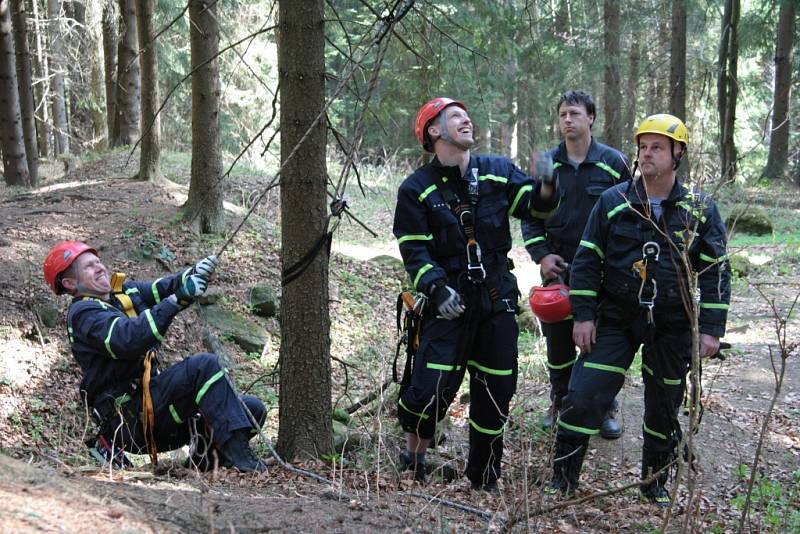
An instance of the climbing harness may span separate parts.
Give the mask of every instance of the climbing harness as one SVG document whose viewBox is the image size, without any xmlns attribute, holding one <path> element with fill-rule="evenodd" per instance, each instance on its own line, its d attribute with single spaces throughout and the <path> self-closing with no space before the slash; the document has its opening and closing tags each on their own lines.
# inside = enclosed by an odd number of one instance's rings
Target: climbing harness
<svg viewBox="0 0 800 534">
<path fill-rule="evenodd" d="M 658 264 L 660 253 L 660 246 L 654 241 L 647 241 L 642 248 L 642 259 L 635 262 L 632 266 L 632 270 L 640 277 L 641 281 L 640 287 L 638 293 L 638 301 L 640 306 L 646 311 L 648 323 L 651 325 L 654 323 L 653 310 L 657 293 L 657 285 L 655 277 L 655 272 Z"/>
<path fill-rule="evenodd" d="M 422 319 L 428 298 L 423 294 L 419 294 L 415 297 L 409 292 L 404 292 L 398 295 L 397 304 L 396 323 L 399 336 L 392 371 L 393 382 L 400 383 L 403 392 L 410 384 L 416 353 L 419 347 L 422 328 Z M 402 378 L 398 380 L 397 364 L 401 350 L 405 345 L 406 357 Z"/>
</svg>

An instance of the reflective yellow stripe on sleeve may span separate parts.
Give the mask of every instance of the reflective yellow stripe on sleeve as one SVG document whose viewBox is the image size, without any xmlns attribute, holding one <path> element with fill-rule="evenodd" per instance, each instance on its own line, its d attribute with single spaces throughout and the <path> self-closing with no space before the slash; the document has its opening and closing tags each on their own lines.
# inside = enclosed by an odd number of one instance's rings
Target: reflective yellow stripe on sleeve
<svg viewBox="0 0 800 534">
<path fill-rule="evenodd" d="M 157 326 L 153 317 L 149 309 L 144 312 L 147 319 L 152 333 L 160 342 L 164 342 L 164 339 L 162 335 L 158 330 Z"/>
<path fill-rule="evenodd" d="M 606 258 L 604 253 L 600 248 L 600 247 L 593 243 L 589 241 L 584 240 L 580 240 L 580 245 L 595 251 L 600 258 L 602 259 Z"/>
<path fill-rule="evenodd" d="M 113 330 L 116 324 L 120 317 L 118 317 L 113 320 L 109 329 L 106 337 L 104 341 L 105 346 L 107 351 L 113 359 L 118 359 L 117 357 L 111 348 L 111 341 Z"/>
</svg>

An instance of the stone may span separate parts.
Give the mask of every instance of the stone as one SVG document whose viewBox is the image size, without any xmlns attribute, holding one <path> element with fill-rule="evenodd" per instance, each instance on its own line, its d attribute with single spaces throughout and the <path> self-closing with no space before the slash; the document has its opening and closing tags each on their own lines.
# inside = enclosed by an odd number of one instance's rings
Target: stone
<svg viewBox="0 0 800 534">
<path fill-rule="evenodd" d="M 732 274 L 739 278 L 746 278 L 750 275 L 751 264 L 749 260 L 745 255 L 739 254 L 734 254 L 729 257 L 729 261 Z"/>
<path fill-rule="evenodd" d="M 768 215 L 763 209 L 753 206 L 747 206 L 736 209 L 729 215 L 726 221 L 726 226 L 729 231 L 733 230 L 734 234 L 767 235 L 774 233 L 774 225 Z"/>
<path fill-rule="evenodd" d="M 36 306 L 35 311 L 44 326 L 51 328 L 57 326 L 59 318 L 59 309 L 49 304 L 41 304 Z"/>
<path fill-rule="evenodd" d="M 272 287 L 263 284 L 257 285 L 251 288 L 249 297 L 250 301 L 250 310 L 256 315 L 263 317 L 274 317 L 277 313 L 279 301 Z"/>
<path fill-rule="evenodd" d="M 261 354 L 266 344 L 270 342 L 270 334 L 266 329 L 241 314 L 227 310 L 217 305 L 204 306 L 204 312 L 208 325 L 220 332 L 222 338 L 231 340 L 247 353 L 256 353 Z"/>
<path fill-rule="evenodd" d="M 195 299 L 195 302 L 202 305 L 208 305 L 217 304 L 224 293 L 224 289 L 217 286 L 212 286 L 207 289 L 207 291 Z"/>
</svg>

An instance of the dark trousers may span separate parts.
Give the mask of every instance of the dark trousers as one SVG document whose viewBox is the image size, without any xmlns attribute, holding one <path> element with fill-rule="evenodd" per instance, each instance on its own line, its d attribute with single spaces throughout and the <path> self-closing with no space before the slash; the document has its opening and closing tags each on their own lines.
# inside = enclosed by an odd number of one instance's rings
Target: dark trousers
<svg viewBox="0 0 800 534">
<path fill-rule="evenodd" d="M 498 479 L 501 472 L 500 463 L 503 450 L 503 434 L 510 402 L 516 388 L 517 372 L 517 348 L 518 328 L 515 317 L 518 295 L 515 276 L 508 273 L 501 277 L 497 287 L 498 299 L 492 300 L 486 287 L 479 287 L 476 296 L 465 304 L 473 309 L 468 313 L 479 314 L 470 318 L 467 312 L 456 320 L 438 318 L 430 303 L 423 324 L 422 334 L 409 387 L 402 391 L 398 404 L 398 416 L 403 429 L 422 438 L 433 438 L 437 421 L 442 419 L 458 391 L 467 369 L 470 373 L 470 400 L 469 423 L 470 448 L 466 476 L 475 483 L 486 483 Z M 466 354 L 460 353 L 463 336 L 469 334 L 468 329 L 473 329 L 474 339 Z"/>
<path fill-rule="evenodd" d="M 227 371 L 221 367 L 218 356 L 208 353 L 200 353 L 167 368 L 151 379 L 150 388 L 155 413 L 154 424 L 154 437 L 158 451 L 174 450 L 187 444 L 191 441 L 190 419 L 196 414 L 200 414 L 202 422 L 197 428 L 219 446 L 225 443 L 235 430 L 253 427 L 242 405 L 244 401 L 259 424 L 263 422 L 267 411 L 260 399 L 250 396 L 238 397 L 228 381 Z M 129 400 L 118 406 L 119 414 L 106 420 L 101 432 L 108 440 L 132 453 L 147 453 L 142 420 L 142 393 L 140 389 Z"/>
<path fill-rule="evenodd" d="M 642 375 L 645 387 L 643 429 L 644 447 L 661 452 L 671 452 L 680 439 L 681 431 L 677 415 L 686 388 L 686 377 L 691 361 L 691 333 L 688 320 L 682 309 L 657 310 L 653 326 L 649 325 L 644 314 L 636 306 L 624 308 L 605 300 L 600 309 L 597 332 L 597 341 L 589 354 L 581 354 L 573 369 L 567 396 L 563 400 L 558 429 L 559 440 L 576 441 L 598 433 L 605 414 L 624 382 L 625 375 L 638 349 L 642 346 Z"/>
<path fill-rule="evenodd" d="M 551 386 L 550 399 L 553 404 L 559 407 L 563 398 L 567 393 L 573 367 L 576 361 L 576 350 L 573 340 L 573 323 L 572 318 L 558 323 L 541 323 L 542 331 L 546 339 L 547 355 L 547 364 Z"/>
</svg>

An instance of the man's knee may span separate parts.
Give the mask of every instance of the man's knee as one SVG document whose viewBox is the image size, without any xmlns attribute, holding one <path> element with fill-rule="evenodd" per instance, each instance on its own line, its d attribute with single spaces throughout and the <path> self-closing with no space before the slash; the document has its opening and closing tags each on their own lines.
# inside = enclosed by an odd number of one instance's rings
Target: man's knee
<svg viewBox="0 0 800 534">
<path fill-rule="evenodd" d="M 266 418 L 266 408 L 263 402 L 257 397 L 249 395 L 242 395 L 241 397 L 242 401 L 247 409 L 253 417 L 258 427 L 262 427 Z"/>
</svg>

